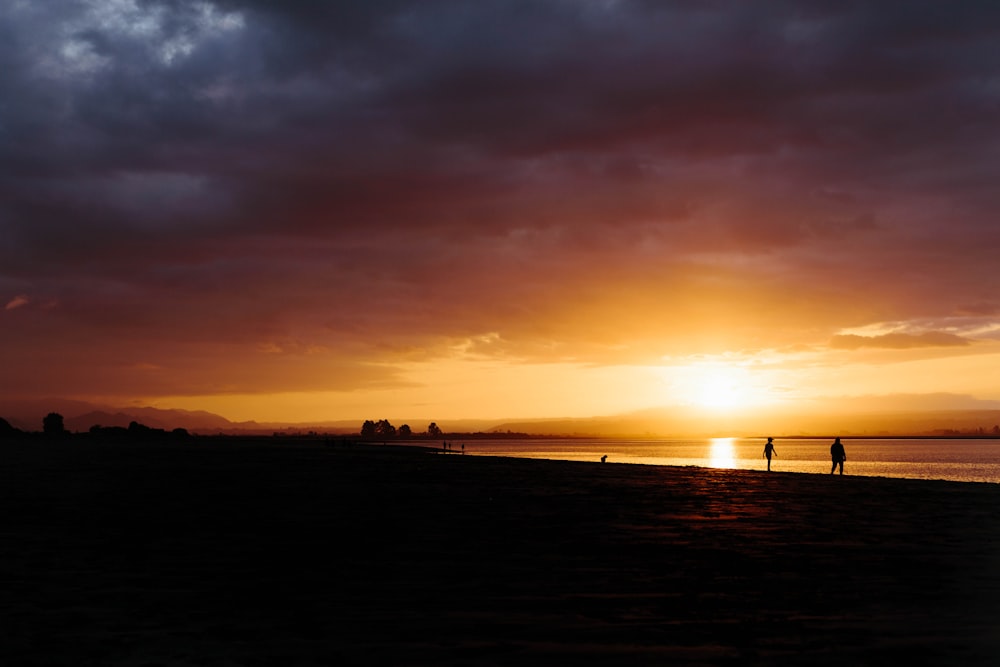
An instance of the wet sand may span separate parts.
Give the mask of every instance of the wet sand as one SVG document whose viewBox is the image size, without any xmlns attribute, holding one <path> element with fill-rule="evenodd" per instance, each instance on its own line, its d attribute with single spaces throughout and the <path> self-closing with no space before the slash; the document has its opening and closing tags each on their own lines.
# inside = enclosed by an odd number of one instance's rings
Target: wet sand
<svg viewBox="0 0 1000 667">
<path fill-rule="evenodd" d="M 477 457 L 377 446 L 331 447 L 310 443 L 211 440 L 185 444 L 1 444 L 0 489 L 0 664 L 144 666 L 446 665 L 994 665 L 1000 660 L 1000 485 Z"/>
</svg>

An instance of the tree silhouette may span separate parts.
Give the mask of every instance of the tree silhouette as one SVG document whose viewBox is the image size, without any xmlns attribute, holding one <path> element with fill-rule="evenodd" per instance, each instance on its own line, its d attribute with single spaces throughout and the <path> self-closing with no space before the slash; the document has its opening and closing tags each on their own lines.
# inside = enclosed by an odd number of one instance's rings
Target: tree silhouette
<svg viewBox="0 0 1000 667">
<path fill-rule="evenodd" d="M 376 434 L 382 437 L 396 437 L 396 429 L 387 419 L 381 419 L 376 424 Z"/>
<path fill-rule="evenodd" d="M 7 437 L 16 435 L 20 433 L 20 431 L 12 426 L 6 419 L 0 418 L 0 437 Z"/>
<path fill-rule="evenodd" d="M 360 435 L 365 438 L 374 438 L 376 435 L 376 424 L 371 420 L 366 420 L 363 424 L 361 430 Z"/>
<path fill-rule="evenodd" d="M 43 422 L 43 431 L 46 435 L 55 436 L 60 436 L 65 434 L 64 419 L 62 415 L 58 413 L 52 412 L 44 417 Z"/>
<path fill-rule="evenodd" d="M 408 424 L 404 424 L 398 428 L 398 435 L 403 438 L 409 438 L 412 434 L 411 428 Z"/>
<path fill-rule="evenodd" d="M 442 436 L 442 431 L 435 421 L 429 424 L 427 431 L 428 435 L 435 437 Z"/>
</svg>

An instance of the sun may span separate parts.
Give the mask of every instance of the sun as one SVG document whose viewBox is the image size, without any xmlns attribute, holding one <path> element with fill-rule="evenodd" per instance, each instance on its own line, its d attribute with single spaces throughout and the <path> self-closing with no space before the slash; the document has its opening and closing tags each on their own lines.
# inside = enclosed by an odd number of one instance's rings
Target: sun
<svg viewBox="0 0 1000 667">
<path fill-rule="evenodd" d="M 761 393 L 754 388 L 753 379 L 748 369 L 741 365 L 729 363 L 702 362 L 672 368 L 670 372 L 672 378 L 670 384 L 680 396 L 682 402 L 698 408 L 715 412 L 732 412 L 751 407 L 761 402 Z"/>
<path fill-rule="evenodd" d="M 703 376 L 695 382 L 693 400 L 699 406 L 712 409 L 727 410 L 743 406 L 742 389 L 736 374 L 725 368 L 708 369 Z"/>
<path fill-rule="evenodd" d="M 789 382 L 778 360 L 766 354 L 720 354 L 664 359 L 669 362 L 656 368 L 661 379 L 662 397 L 670 405 L 684 408 L 708 416 L 746 416 L 752 411 L 777 409 L 788 402 Z"/>
</svg>

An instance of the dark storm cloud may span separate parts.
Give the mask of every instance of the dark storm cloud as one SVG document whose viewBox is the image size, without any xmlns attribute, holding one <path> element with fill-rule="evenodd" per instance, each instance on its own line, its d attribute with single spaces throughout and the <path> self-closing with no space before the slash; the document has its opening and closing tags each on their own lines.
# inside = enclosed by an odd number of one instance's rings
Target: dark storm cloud
<svg viewBox="0 0 1000 667">
<path fill-rule="evenodd" d="M 426 336 L 473 335 L 505 325 L 527 337 L 535 325 L 518 324 L 517 316 L 554 319 L 537 327 L 557 338 L 568 302 L 605 304 L 605 284 L 648 308 L 680 305 L 665 285 L 737 289 L 751 275 L 768 294 L 816 290 L 841 304 L 857 289 L 869 289 L 871 305 L 852 323 L 905 318 L 915 302 L 943 313 L 996 298 L 998 129 L 1000 8 L 993 3 L 521 1 L 453 1 L 61 0 L 7 3 L 0 13 L 0 304 L 18 303 L 7 315 L 35 314 L 82 326 L 170 340 L 369 340 L 403 327 L 415 337 L 392 347 L 420 346 Z M 713 277 L 681 279 L 691 265 Z M 3 339 L 17 350 L 19 333 L 8 328 Z"/>
<path fill-rule="evenodd" d="M 988 56 L 990 12 L 908 5 L 906 13 L 855 5 L 776 5 L 751 11 L 728 5 L 651 5 L 621 2 L 423 3 L 227 2 L 210 10 L 219 27 L 204 27 L 206 3 L 101 3 L 120 10 L 120 23 L 149 21 L 146 30 L 96 26 L 86 20 L 86 3 L 56 4 L 41 43 L 75 51 L 50 67 L 63 75 L 28 87 L 36 102 L 8 121 L 22 130 L 14 147 L 26 169 L 42 177 L 16 183 L 38 191 L 45 204 L 58 194 L 101 220 L 117 219 L 130 228 L 138 216 L 128 207 L 128 174 L 138 173 L 150 194 L 133 196 L 136 206 L 162 199 L 181 207 L 172 230 L 196 223 L 209 190 L 215 194 L 202 219 L 268 229 L 324 229 L 354 222 L 389 225 L 472 215 L 486 195 L 504 224 L 553 198 L 560 203 L 583 182 L 612 207 L 619 201 L 620 165 L 633 164 L 631 184 L 641 194 L 675 180 L 687 183 L 688 159 L 741 158 L 797 187 L 813 187 L 785 170 L 849 186 L 872 179 L 896 190 L 937 184 L 956 173 L 992 167 L 975 143 L 995 127 L 995 63 Z M 31 200 L 21 202 L 21 215 L 55 216 Z M 942 144 L 956 153 L 947 166 L 919 162 L 939 158 Z M 718 175 L 713 174 L 701 198 L 718 197 Z M 744 178 L 735 185 L 756 189 L 770 183 Z M 899 160 L 915 160 L 912 173 L 900 168 Z M 29 29 L 16 40 L 23 45 L 34 39 Z M 176 185 L 184 177 L 191 179 L 186 191 Z M 13 10 L 14 18 L 40 11 Z M 659 214 L 656 204 L 642 213 Z"/>
</svg>

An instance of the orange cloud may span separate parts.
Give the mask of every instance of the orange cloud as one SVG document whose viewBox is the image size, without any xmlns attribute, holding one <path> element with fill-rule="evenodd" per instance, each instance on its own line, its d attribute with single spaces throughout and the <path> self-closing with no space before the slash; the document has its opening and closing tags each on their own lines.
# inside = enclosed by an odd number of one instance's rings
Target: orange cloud
<svg viewBox="0 0 1000 667">
<path fill-rule="evenodd" d="M 834 336 L 831 340 L 830 347 L 834 349 L 847 350 L 854 350 L 864 348 L 899 349 L 906 349 L 932 347 L 954 347 L 970 345 L 972 341 L 950 333 L 937 331 L 933 331 L 920 334 L 893 333 L 874 336 L 864 336 L 851 334 Z"/>
</svg>

